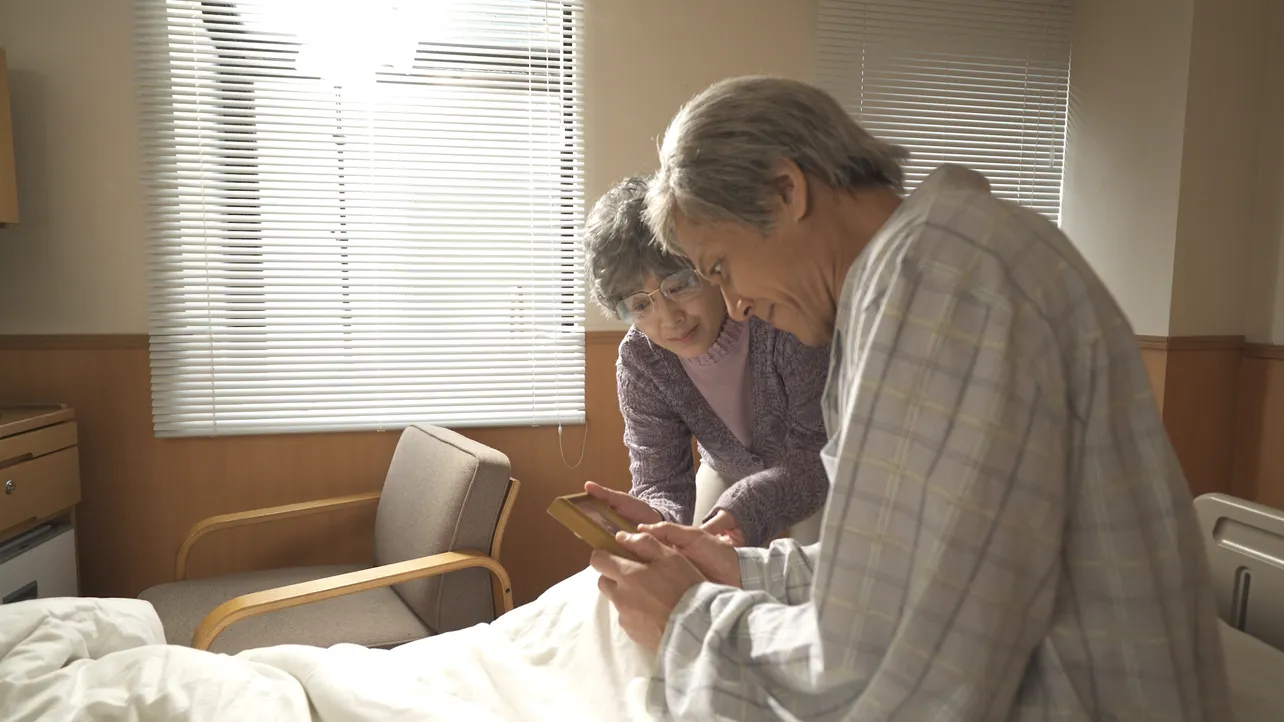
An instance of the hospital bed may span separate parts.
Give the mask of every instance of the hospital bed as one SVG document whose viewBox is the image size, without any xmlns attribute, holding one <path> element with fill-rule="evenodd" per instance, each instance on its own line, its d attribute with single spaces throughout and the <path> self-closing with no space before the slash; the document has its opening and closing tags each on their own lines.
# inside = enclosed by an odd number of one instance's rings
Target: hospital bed
<svg viewBox="0 0 1284 722">
<path fill-rule="evenodd" d="M 1211 565 L 1236 719 L 1240 722 L 1261 722 L 1284 720 L 1284 647 L 1284 512 L 1269 507 L 1222 494 L 1205 494 L 1194 500 Z"/>
</svg>

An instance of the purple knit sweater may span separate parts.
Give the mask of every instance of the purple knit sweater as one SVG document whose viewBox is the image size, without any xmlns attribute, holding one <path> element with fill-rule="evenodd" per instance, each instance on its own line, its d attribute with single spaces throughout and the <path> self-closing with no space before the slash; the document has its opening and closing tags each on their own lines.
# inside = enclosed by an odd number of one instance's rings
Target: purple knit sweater
<svg viewBox="0 0 1284 722">
<path fill-rule="evenodd" d="M 746 379 L 753 384 L 752 452 L 739 442 L 701 395 L 675 355 L 654 344 L 636 328 L 630 329 L 620 346 L 616 372 L 619 400 L 625 423 L 624 439 L 631 458 L 632 494 L 654 507 L 666 520 L 691 525 L 696 495 L 692 437 L 697 440 L 702 463 L 710 464 L 731 485 L 715 506 L 729 510 L 739 522 L 749 545 L 758 547 L 821 509 L 827 498 L 828 480 L 819 454 L 827 439 L 820 406 L 827 375 L 830 347 L 808 348 L 794 337 L 755 318 L 749 321 L 749 357 Z"/>
</svg>

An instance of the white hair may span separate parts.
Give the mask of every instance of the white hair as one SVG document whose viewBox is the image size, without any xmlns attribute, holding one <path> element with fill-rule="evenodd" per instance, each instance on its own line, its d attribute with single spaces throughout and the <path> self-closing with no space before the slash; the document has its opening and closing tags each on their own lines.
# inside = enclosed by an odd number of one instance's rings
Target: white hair
<svg viewBox="0 0 1284 722">
<path fill-rule="evenodd" d="M 774 77 L 750 76 L 719 81 L 684 104 L 667 128 L 660 150 L 660 168 L 652 180 L 646 199 L 646 222 L 663 248 L 678 254 L 673 221 L 678 213 L 691 222 L 738 221 L 767 233 L 773 224 L 771 197 L 778 191 L 775 182 L 780 161 L 791 160 L 806 174 L 837 190 L 879 185 L 901 191 L 905 180 L 902 165 L 909 153 L 904 148 L 879 140 L 860 127 L 830 94 L 803 82 Z"/>
</svg>

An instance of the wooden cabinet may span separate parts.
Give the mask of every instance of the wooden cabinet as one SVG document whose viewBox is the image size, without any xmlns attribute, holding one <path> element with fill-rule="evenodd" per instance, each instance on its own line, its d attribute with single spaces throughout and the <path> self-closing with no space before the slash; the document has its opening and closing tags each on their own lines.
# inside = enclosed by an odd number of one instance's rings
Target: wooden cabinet
<svg viewBox="0 0 1284 722">
<path fill-rule="evenodd" d="M 80 587 L 76 535 L 76 509 L 81 497 L 78 451 L 78 433 L 73 410 L 64 406 L 28 406 L 24 407 L 0 407 L 0 605 L 29 599 L 78 595 Z"/>
<path fill-rule="evenodd" d="M 74 509 L 80 500 L 80 488 L 77 427 L 72 409 L 64 407 L 0 407 L 0 541 L 48 522 L 74 523 Z"/>
<path fill-rule="evenodd" d="M 17 224 L 19 217 L 17 186 L 12 129 L 8 70 L 4 49 L 0 47 L 0 227 L 9 224 Z"/>
</svg>

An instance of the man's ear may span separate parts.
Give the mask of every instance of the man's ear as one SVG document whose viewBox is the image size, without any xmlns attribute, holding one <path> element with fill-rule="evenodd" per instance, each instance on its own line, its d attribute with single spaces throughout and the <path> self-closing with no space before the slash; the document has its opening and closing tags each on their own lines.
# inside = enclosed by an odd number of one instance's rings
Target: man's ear
<svg viewBox="0 0 1284 722">
<path fill-rule="evenodd" d="M 809 180 L 806 175 L 794 161 L 787 159 L 783 159 L 778 163 L 773 181 L 776 191 L 777 200 L 781 205 L 784 218 L 792 222 L 797 222 L 806 217 L 810 209 Z"/>
</svg>

